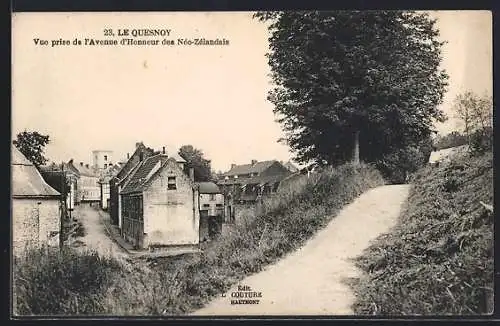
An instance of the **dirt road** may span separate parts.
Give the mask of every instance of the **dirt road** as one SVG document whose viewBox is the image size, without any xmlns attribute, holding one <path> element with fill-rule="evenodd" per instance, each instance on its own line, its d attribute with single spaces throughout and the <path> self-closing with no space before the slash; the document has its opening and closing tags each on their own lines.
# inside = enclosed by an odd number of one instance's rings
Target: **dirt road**
<svg viewBox="0 0 500 326">
<path fill-rule="evenodd" d="M 107 256 L 111 255 L 116 258 L 120 259 L 126 257 L 126 256 L 122 249 L 109 237 L 103 224 L 97 208 L 91 207 L 87 205 L 80 205 L 75 209 L 74 216 L 81 221 L 85 229 L 85 236 L 77 239 L 83 242 L 86 245 L 80 248 L 87 249 L 96 250 L 99 254 Z M 103 212 L 100 214 L 107 214 Z"/>
<path fill-rule="evenodd" d="M 409 185 L 391 185 L 375 188 L 365 193 L 344 209 L 329 223 L 327 227 L 319 232 L 299 250 L 293 253 L 261 272 L 245 279 L 226 293 L 224 297 L 217 299 L 204 308 L 194 313 L 194 315 L 341 315 L 352 314 L 351 307 L 354 298 L 351 289 L 344 282 L 345 278 L 360 276 L 361 272 L 352 264 L 351 259 L 361 254 L 363 250 L 369 246 L 370 242 L 380 235 L 389 231 L 396 223 L 401 207 L 408 195 Z M 247 286 L 249 291 L 239 291 L 248 293 L 253 292 L 261 293 L 261 297 L 249 298 L 253 300 L 259 300 L 259 304 L 231 304 L 231 300 L 248 299 L 233 297 L 238 290 L 238 286 Z"/>
</svg>

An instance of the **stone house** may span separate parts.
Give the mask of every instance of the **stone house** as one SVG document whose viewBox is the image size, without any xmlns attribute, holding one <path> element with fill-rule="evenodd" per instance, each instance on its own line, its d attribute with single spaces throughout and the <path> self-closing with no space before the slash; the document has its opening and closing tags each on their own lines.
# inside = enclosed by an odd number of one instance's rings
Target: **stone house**
<svg viewBox="0 0 500 326">
<path fill-rule="evenodd" d="M 91 205 L 99 203 L 101 195 L 100 194 L 99 175 L 87 164 L 81 162 L 75 166 L 80 176 L 79 180 L 77 196 L 77 202 L 82 203 L 86 203 Z"/>
<path fill-rule="evenodd" d="M 212 182 L 198 182 L 199 196 L 200 226 L 200 241 L 204 241 L 213 238 L 222 231 L 222 223 L 224 222 L 225 204 L 224 195 L 218 186 Z"/>
<path fill-rule="evenodd" d="M 12 182 L 11 192 L 12 202 L 12 218 L 13 250 L 14 254 L 20 254 L 28 246 L 35 246 L 44 243 L 50 245 L 59 245 L 61 222 L 61 203 L 62 199 L 60 193 L 47 184 L 36 167 L 16 148 L 12 144 L 12 158 L 11 162 Z"/>
<path fill-rule="evenodd" d="M 264 161 L 259 162 L 253 159 L 250 164 L 240 165 L 232 164 L 231 169 L 227 172 L 222 174 L 222 178 L 218 181 L 218 185 L 222 188 L 225 194 L 229 193 L 233 196 L 234 200 L 240 203 L 254 203 L 259 200 L 262 196 L 276 192 L 279 185 L 280 181 L 292 174 L 282 163 L 276 160 Z"/>
<path fill-rule="evenodd" d="M 124 183 L 127 182 L 133 171 L 141 162 L 154 154 L 154 150 L 145 146 L 142 142 L 137 142 L 136 144 L 134 153 L 130 157 L 127 153 L 127 160 L 124 164 L 120 164 L 121 166 L 119 170 L 109 181 L 110 196 L 108 209 L 110 214 L 111 222 L 121 228 L 121 221 L 119 217 L 121 209 L 120 204 L 120 198 L 119 194 Z"/>
<path fill-rule="evenodd" d="M 120 192 L 121 206 L 120 215 L 122 236 L 136 247 L 141 248 L 171 246 L 193 246 L 199 244 L 199 202 L 198 187 L 194 181 L 194 170 L 190 169 L 189 176 L 184 171 L 185 160 L 178 157 L 169 157 L 164 153 L 154 155 L 142 160 L 132 171 Z"/>
</svg>

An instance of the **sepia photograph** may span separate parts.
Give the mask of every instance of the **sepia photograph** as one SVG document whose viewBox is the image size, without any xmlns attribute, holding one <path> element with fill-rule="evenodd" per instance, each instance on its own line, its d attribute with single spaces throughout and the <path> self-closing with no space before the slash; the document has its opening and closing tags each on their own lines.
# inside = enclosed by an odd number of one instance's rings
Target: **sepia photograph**
<svg viewBox="0 0 500 326">
<path fill-rule="evenodd" d="M 405 10 L 168 12 L 12 12 L 11 253 L 11 318 L 34 317 L 164 317 L 355 316 L 485 316 L 494 313 L 493 51 L 492 12 L 477 10 L 409 11 Z"/>
</svg>

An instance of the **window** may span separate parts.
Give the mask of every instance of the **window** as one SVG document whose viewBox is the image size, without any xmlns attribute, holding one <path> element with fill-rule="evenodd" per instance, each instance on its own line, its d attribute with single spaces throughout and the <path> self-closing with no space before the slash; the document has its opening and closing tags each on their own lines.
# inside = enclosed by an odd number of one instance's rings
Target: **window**
<svg viewBox="0 0 500 326">
<path fill-rule="evenodd" d="M 107 161 L 107 155 L 104 155 L 104 161 Z"/>
<path fill-rule="evenodd" d="M 215 201 L 216 199 L 216 198 L 215 194 L 210 194 L 209 200 L 211 201 Z"/>
<path fill-rule="evenodd" d="M 168 188 L 166 189 L 170 190 L 174 190 L 178 189 L 176 187 L 176 177 L 174 176 L 170 177 L 168 177 Z"/>
<path fill-rule="evenodd" d="M 221 204 L 216 204 L 216 207 L 223 207 L 223 205 Z"/>
<path fill-rule="evenodd" d="M 210 204 L 203 204 L 203 207 L 210 207 Z"/>
<path fill-rule="evenodd" d="M 107 169 L 107 164 L 104 164 L 104 169 Z"/>
</svg>

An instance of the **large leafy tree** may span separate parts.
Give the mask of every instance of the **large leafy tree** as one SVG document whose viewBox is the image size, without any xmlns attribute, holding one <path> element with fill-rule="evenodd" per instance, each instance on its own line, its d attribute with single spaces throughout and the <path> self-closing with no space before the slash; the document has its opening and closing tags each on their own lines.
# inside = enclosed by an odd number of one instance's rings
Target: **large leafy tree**
<svg viewBox="0 0 500 326">
<path fill-rule="evenodd" d="M 45 158 L 44 153 L 45 146 L 50 142 L 49 136 L 38 133 L 40 132 L 34 131 L 30 132 L 25 130 L 17 135 L 13 143 L 16 147 L 28 160 L 34 164 L 37 168 L 49 161 Z"/>
<path fill-rule="evenodd" d="M 443 121 L 447 118 L 438 107 L 445 93 L 447 74 L 439 68 L 441 59 L 440 50 L 443 43 L 439 41 L 435 22 L 427 14 L 407 11 L 345 11 L 325 12 L 312 11 L 308 12 L 258 12 L 255 17 L 269 24 L 271 35 L 269 39 L 270 49 L 268 56 L 274 87 L 267 97 L 275 106 L 274 111 L 286 135 L 281 141 L 286 142 L 295 153 L 297 161 L 302 163 L 335 164 L 351 160 L 373 162 L 396 150 L 427 141 L 432 133 L 434 121 Z"/>
<path fill-rule="evenodd" d="M 204 158 L 204 154 L 202 150 L 195 148 L 191 145 L 183 145 L 179 150 L 179 155 L 186 160 L 187 164 L 186 167 L 194 169 L 194 177 L 196 182 L 208 181 L 212 180 L 211 166 L 211 162 Z"/>
</svg>

